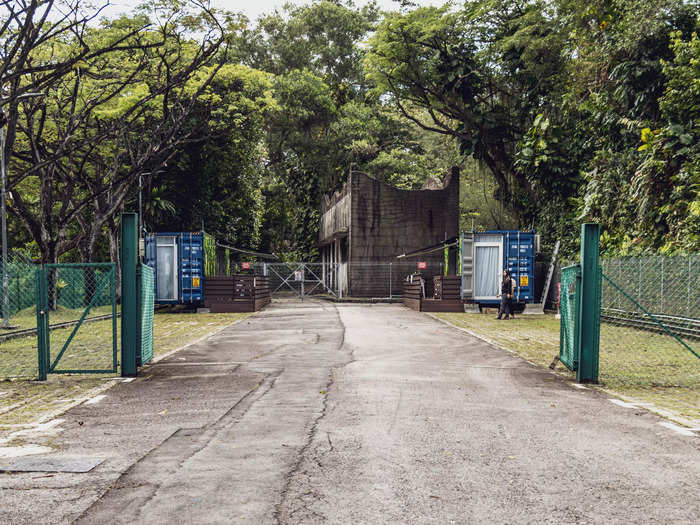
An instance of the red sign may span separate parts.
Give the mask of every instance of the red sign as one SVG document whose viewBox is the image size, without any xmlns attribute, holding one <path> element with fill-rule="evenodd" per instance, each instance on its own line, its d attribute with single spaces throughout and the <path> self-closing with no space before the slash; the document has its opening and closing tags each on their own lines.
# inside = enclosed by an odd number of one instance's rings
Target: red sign
<svg viewBox="0 0 700 525">
<path fill-rule="evenodd" d="M 245 270 L 249 270 L 250 268 L 250 262 L 242 262 L 241 265 L 242 269 Z"/>
<path fill-rule="evenodd" d="M 427 262 L 423 261 L 417 263 L 417 267 L 419 270 L 423 269 L 427 269 Z"/>
</svg>

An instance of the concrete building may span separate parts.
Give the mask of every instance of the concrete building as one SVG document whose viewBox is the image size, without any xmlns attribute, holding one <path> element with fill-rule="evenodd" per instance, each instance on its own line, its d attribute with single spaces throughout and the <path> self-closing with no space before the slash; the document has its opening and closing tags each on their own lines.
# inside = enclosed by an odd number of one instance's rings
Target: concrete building
<svg viewBox="0 0 700 525">
<path fill-rule="evenodd" d="M 352 171 L 342 190 L 323 198 L 319 237 L 322 261 L 338 271 L 326 271 L 323 278 L 327 286 L 335 290 L 340 285 L 344 295 L 359 297 L 386 297 L 390 294 L 399 296 L 403 277 L 416 268 L 416 260 L 399 263 L 395 256 L 439 243 L 459 234 L 459 170 L 455 166 L 442 184 L 431 184 L 431 189 L 401 190 L 374 179 L 362 172 Z M 439 274 L 443 258 L 442 253 L 437 252 L 420 258 L 429 264 L 425 275 Z"/>
</svg>

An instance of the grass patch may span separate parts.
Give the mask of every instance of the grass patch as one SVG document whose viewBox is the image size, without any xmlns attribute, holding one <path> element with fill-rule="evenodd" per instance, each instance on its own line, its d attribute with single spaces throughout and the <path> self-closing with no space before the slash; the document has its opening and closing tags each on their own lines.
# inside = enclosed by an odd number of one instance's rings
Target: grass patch
<svg viewBox="0 0 700 525">
<path fill-rule="evenodd" d="M 154 317 L 154 356 L 157 357 L 218 331 L 240 319 L 247 317 L 250 313 L 201 314 L 173 313 L 166 311 L 157 313 Z"/>
<path fill-rule="evenodd" d="M 622 395 L 652 403 L 660 408 L 668 410 L 686 419 L 700 421 L 700 361 L 669 335 L 602 323 L 599 362 L 599 375 L 600 385 Z M 496 320 L 492 314 L 440 313 L 435 316 L 482 336 L 540 366 L 548 366 L 559 353 L 559 320 L 552 315 L 520 316 L 514 320 Z M 558 373 L 571 378 L 576 376 L 560 364 L 556 368 Z"/>
<path fill-rule="evenodd" d="M 32 306 L 19 311 L 10 317 L 10 323 L 17 328 L 13 330 L 4 331 L 1 333 L 11 333 L 14 331 L 29 329 L 35 329 L 37 325 L 36 312 L 36 307 Z M 59 305 L 56 310 L 49 312 L 50 325 L 79 320 L 86 308 L 71 309 Z M 105 305 L 103 306 L 93 306 L 90 311 L 88 317 L 94 317 L 109 314 L 113 311 L 111 305 Z M 121 307 L 117 305 L 117 312 Z"/>
<path fill-rule="evenodd" d="M 33 381 L 37 374 L 37 339 L 33 336 L 0 342 L 0 376 L 13 379 L 0 380 L 0 432 L 4 433 L 13 429 L 12 425 L 31 424 L 46 414 L 52 412 L 95 389 L 105 385 L 105 379 L 118 374 L 92 374 L 58 375 L 50 374 L 46 382 Z M 157 312 L 154 318 L 154 356 L 160 356 L 217 331 L 250 314 L 195 314 L 166 311 Z M 112 363 L 112 321 L 96 321 L 82 325 L 58 365 L 58 369 L 77 368 L 81 369 L 110 368 Z M 72 328 L 59 329 L 51 331 L 51 357 L 55 358 L 72 330 Z M 117 355 L 120 359 L 120 319 L 117 323 Z"/>
</svg>

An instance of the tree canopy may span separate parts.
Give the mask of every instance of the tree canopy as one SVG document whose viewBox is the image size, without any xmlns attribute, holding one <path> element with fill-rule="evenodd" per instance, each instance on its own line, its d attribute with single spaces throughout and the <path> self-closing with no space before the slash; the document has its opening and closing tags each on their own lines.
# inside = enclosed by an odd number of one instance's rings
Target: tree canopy
<svg viewBox="0 0 700 525">
<path fill-rule="evenodd" d="M 373 4 L 358 6 L 350 0 L 318 0 L 301 6 L 290 4 L 254 20 L 198 2 L 147 0 L 133 13 L 101 21 L 99 7 L 79 0 L 59 9 L 54 1 L 22 0 L 0 6 L 0 102 L 6 128 L 11 245 L 45 261 L 115 257 L 119 212 L 136 209 L 141 192 L 144 224 L 150 230 L 206 230 L 228 244 L 305 259 L 316 257 L 321 195 L 341 188 L 350 169 L 360 169 L 398 188 L 419 189 L 427 179 L 444 177 L 451 165 L 462 166 L 461 227 L 534 229 L 543 234 L 545 248 L 562 239 L 566 254 L 575 252 L 580 221 L 598 221 L 603 226 L 603 250 L 612 254 L 699 251 L 700 242 L 700 50 L 697 0 L 469 0 L 433 8 L 400 2 L 394 11 L 382 12 Z"/>
</svg>

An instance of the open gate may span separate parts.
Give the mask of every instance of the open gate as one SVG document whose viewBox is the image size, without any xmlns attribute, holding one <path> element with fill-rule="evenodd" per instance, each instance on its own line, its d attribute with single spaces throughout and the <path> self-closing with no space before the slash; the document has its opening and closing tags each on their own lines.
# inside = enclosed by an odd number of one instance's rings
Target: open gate
<svg viewBox="0 0 700 525">
<path fill-rule="evenodd" d="M 117 354 L 116 264 L 112 263 L 78 263 L 74 264 L 46 264 L 36 274 L 37 314 L 37 335 L 39 366 L 39 379 L 45 379 L 47 373 L 117 373 Z"/>
</svg>

